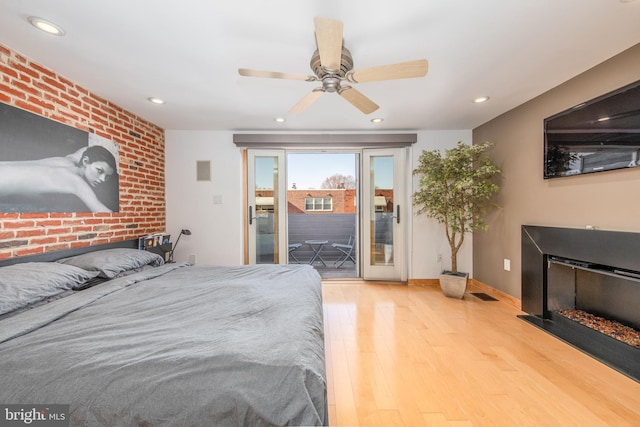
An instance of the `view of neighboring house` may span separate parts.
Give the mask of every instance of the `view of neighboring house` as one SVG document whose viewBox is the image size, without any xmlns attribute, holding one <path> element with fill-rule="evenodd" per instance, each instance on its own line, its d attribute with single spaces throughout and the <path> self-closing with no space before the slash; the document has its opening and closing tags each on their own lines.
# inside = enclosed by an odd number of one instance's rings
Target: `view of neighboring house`
<svg viewBox="0 0 640 427">
<path fill-rule="evenodd" d="M 293 189 L 287 191 L 288 211 L 289 214 L 299 214 L 356 213 L 357 203 L 356 199 L 357 193 L 355 189 L 339 189 L 301 190 Z M 385 189 L 376 189 L 374 199 L 375 211 L 378 213 L 393 212 L 393 190 Z M 274 210 L 273 205 L 274 201 L 273 194 L 273 190 L 258 190 L 256 193 L 256 213 L 272 213 Z"/>
</svg>

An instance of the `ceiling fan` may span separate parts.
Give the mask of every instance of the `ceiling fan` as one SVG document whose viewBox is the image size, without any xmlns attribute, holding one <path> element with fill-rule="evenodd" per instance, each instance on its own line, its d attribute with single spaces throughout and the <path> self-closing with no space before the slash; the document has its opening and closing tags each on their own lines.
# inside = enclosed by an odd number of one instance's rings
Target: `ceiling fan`
<svg viewBox="0 0 640 427">
<path fill-rule="evenodd" d="M 310 75 L 254 70 L 242 68 L 238 69 L 239 74 L 243 76 L 299 80 L 314 82 L 321 82 L 322 86 L 314 89 L 299 101 L 289 112 L 294 113 L 302 113 L 325 92 L 336 92 L 366 115 L 378 110 L 379 106 L 352 86 L 350 84 L 398 79 L 422 77 L 427 74 L 428 64 L 426 59 L 417 60 L 394 64 L 380 66 L 354 71 L 351 53 L 343 45 L 343 25 L 340 21 L 315 16 L 314 21 L 317 50 L 313 53 L 310 63 L 311 69 L 315 75 Z"/>
</svg>

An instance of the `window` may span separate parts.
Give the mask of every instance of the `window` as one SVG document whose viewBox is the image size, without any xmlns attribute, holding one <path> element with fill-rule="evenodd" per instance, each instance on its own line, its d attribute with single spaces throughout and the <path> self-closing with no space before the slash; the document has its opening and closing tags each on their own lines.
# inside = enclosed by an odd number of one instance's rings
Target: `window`
<svg viewBox="0 0 640 427">
<path fill-rule="evenodd" d="M 378 213 L 382 213 L 387 212 L 387 200 L 385 196 L 379 195 L 378 196 L 374 196 L 374 202 L 375 212 Z"/>
<path fill-rule="evenodd" d="M 332 198 L 328 197 L 322 198 L 317 198 L 309 197 L 305 199 L 305 211 L 332 211 Z"/>
</svg>

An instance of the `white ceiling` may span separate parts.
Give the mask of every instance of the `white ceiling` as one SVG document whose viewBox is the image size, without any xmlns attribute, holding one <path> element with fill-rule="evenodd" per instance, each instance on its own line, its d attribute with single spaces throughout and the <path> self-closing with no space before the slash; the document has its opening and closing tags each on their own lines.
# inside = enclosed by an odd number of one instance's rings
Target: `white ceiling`
<svg viewBox="0 0 640 427">
<path fill-rule="evenodd" d="M 166 129 L 183 130 L 344 131 L 391 130 L 472 129 L 571 78 L 640 42 L 640 0 L 628 2 L 617 0 L 324 0 L 185 0 L 175 1 L 143 0 L 0 0 L 0 42 L 102 97 Z M 322 16 L 344 22 L 344 43 L 354 56 L 354 70 L 424 58 L 429 60 L 429 72 L 425 78 L 363 83 L 355 87 L 382 107 L 378 111 L 366 116 L 335 93 L 326 93 L 302 114 L 292 115 L 287 111 L 318 84 L 302 81 L 239 77 L 237 68 L 312 74 L 308 64 L 315 47 L 313 16 Z M 37 31 L 26 19 L 33 15 L 55 22 L 67 32 L 62 38 Z M 162 97 L 167 104 L 159 106 L 147 102 L 148 96 Z M 492 97 L 488 103 L 475 104 L 471 101 L 482 94 Z M 383 116 L 384 123 L 373 125 L 369 119 Z M 279 115 L 288 120 L 280 125 L 272 120 Z"/>
</svg>

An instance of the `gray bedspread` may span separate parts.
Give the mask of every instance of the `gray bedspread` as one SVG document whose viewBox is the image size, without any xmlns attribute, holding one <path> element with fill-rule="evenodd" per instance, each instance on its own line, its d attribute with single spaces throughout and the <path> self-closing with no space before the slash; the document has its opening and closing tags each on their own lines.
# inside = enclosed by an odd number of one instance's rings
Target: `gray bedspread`
<svg viewBox="0 0 640 427">
<path fill-rule="evenodd" d="M 0 404 L 70 404 L 71 426 L 159 426 L 328 425 L 320 276 L 308 265 L 277 266 L 273 265 L 227 267 L 168 264 L 157 268 L 110 281 L 0 321 Z"/>
</svg>

